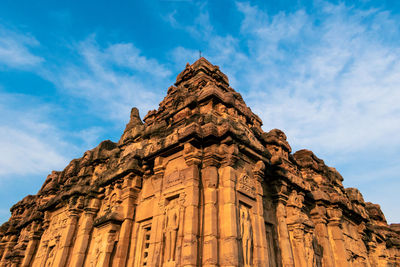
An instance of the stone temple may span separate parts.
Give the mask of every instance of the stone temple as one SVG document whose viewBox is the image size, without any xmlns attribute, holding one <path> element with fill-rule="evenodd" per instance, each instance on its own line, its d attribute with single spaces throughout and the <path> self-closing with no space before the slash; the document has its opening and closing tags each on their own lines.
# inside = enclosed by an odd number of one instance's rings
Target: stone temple
<svg viewBox="0 0 400 267">
<path fill-rule="evenodd" d="M 63 171 L 52 171 L 37 194 L 27 196 L 11 208 L 11 218 L 0 227 L 0 266 L 33 266 L 37 267 L 145 266 L 164 267 L 193 266 L 286 266 L 304 267 L 400 266 L 400 224 L 388 225 L 379 205 L 365 202 L 357 188 L 343 188 L 341 175 L 308 150 L 301 150 L 292 154 L 284 133 L 276 129 L 264 133 L 260 118 L 247 107 L 240 94 L 230 88 L 227 76 L 203 57 L 181 72 L 157 110 L 149 111 L 142 121 L 136 108 L 132 109 L 130 120 L 119 142 L 104 141 L 95 148 L 84 153 L 81 158 L 72 160 Z"/>
</svg>

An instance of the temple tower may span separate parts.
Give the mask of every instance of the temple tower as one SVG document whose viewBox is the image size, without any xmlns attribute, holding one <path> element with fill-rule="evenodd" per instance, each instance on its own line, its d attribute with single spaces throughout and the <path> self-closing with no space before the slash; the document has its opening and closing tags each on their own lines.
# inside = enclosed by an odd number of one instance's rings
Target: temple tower
<svg viewBox="0 0 400 267">
<path fill-rule="evenodd" d="M 365 202 L 357 189 L 342 187 L 342 176 L 307 149 L 292 154 L 284 133 L 276 128 L 266 133 L 261 129 L 262 122 L 244 102 L 240 94 L 230 87 L 227 76 L 203 57 L 181 71 L 157 110 L 149 111 L 142 121 L 136 108 L 132 109 L 130 120 L 119 142 L 104 141 L 78 159 L 74 159 L 63 171 L 53 171 L 47 178 L 37 195 L 26 197 L 11 208 L 12 216 L 0 229 L 0 266 L 74 267 L 111 266 L 157 267 L 278 266 L 286 267 L 400 266 L 400 226 L 388 225 L 378 205 Z"/>
</svg>

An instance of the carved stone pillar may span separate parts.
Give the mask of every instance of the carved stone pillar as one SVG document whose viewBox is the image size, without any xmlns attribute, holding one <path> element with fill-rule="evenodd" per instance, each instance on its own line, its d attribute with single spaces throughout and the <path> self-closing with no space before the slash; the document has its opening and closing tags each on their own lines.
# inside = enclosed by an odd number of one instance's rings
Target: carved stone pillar
<svg viewBox="0 0 400 267">
<path fill-rule="evenodd" d="M 181 266 L 199 266 L 198 248 L 199 244 L 198 240 L 199 232 L 199 178 L 199 165 L 201 161 L 200 158 L 200 151 L 189 143 L 186 143 L 184 147 L 184 157 L 189 169 L 189 171 L 185 179 L 184 183 L 186 198 L 184 206 L 185 206 L 185 212 L 183 230 L 184 228 L 182 247 Z"/>
<path fill-rule="evenodd" d="M 304 193 L 299 193 L 295 190 L 293 190 L 288 199 L 286 208 L 287 214 L 286 222 L 288 226 L 289 233 L 292 246 L 293 257 L 295 266 L 304 267 L 308 267 L 307 258 L 305 252 L 305 246 L 304 242 L 305 234 L 305 226 L 303 223 L 307 220 L 307 216 L 301 212 L 302 210 L 304 198 Z"/>
<path fill-rule="evenodd" d="M 264 194 L 262 186 L 263 179 L 264 177 L 265 165 L 262 161 L 258 161 L 253 171 L 253 173 L 256 183 L 256 205 L 254 208 L 255 233 L 254 236 L 254 262 L 255 266 L 268 266 L 269 262 L 270 262 L 268 248 L 266 232 L 264 216 L 263 197 Z"/>
<path fill-rule="evenodd" d="M 304 235 L 305 236 L 304 230 L 304 226 L 301 224 L 293 224 L 288 226 L 292 243 L 293 257 L 295 265 L 297 267 L 297 266 L 302 267 L 306 267 L 308 266 L 307 259 L 305 253 Z"/>
<path fill-rule="evenodd" d="M 239 241 L 237 209 L 236 182 L 237 177 L 233 167 L 237 159 L 238 148 L 234 145 L 227 147 L 226 145 L 222 145 L 221 155 L 225 156 L 222 162 L 222 165 L 219 170 L 219 175 L 220 181 L 219 186 L 220 218 L 219 222 L 220 236 L 220 243 L 219 245 L 220 249 L 219 260 L 220 266 L 239 266 Z"/>
<path fill-rule="evenodd" d="M 202 178 L 203 192 L 204 196 L 203 217 L 203 225 L 202 234 L 203 238 L 202 247 L 202 266 L 212 267 L 213 266 L 217 266 L 218 262 L 218 213 L 217 204 L 218 196 L 217 192 L 218 180 L 218 171 L 217 167 L 219 163 L 217 156 L 216 145 L 205 149 L 203 161 Z"/>
<path fill-rule="evenodd" d="M 94 254 L 93 256 L 97 257 L 98 258 L 94 259 L 96 263 L 94 266 L 112 266 L 111 262 L 110 264 L 111 255 L 115 245 L 115 243 L 117 240 L 117 233 L 119 226 L 116 225 L 111 223 L 110 225 L 104 226 L 108 228 L 108 229 L 105 236 L 104 235 L 104 240 L 100 240 L 102 244 L 99 244 L 100 248 L 99 249 L 100 254 L 98 255 Z"/>
<path fill-rule="evenodd" d="M 3 256 L 3 254 L 5 250 L 6 244 L 6 240 L 5 242 L 6 237 L 2 237 L 0 240 L 0 262 Z"/>
<path fill-rule="evenodd" d="M 345 267 L 346 266 L 351 266 L 347 261 L 347 256 L 344 241 L 343 232 L 341 228 L 341 223 L 342 211 L 338 208 L 333 207 L 327 209 L 327 213 L 329 218 L 328 227 L 329 235 L 333 250 L 335 262 L 335 266 Z"/>
<path fill-rule="evenodd" d="M 79 216 L 79 212 L 78 208 L 81 208 L 83 205 L 82 200 L 83 202 L 83 197 L 79 197 L 79 199 L 74 198 L 70 199 L 68 214 L 69 218 L 68 217 L 67 225 L 60 239 L 59 244 L 59 249 L 58 249 L 53 262 L 53 266 L 57 266 L 61 267 L 66 266 L 67 261 L 70 250 L 75 232 Z"/>
<path fill-rule="evenodd" d="M 155 201 L 154 203 L 152 225 L 151 224 L 152 233 L 150 241 L 149 253 L 150 257 L 147 264 L 149 266 L 161 266 L 162 262 L 163 241 L 164 221 L 164 201 L 159 202 Z M 154 173 L 152 176 L 149 169 L 147 165 L 144 165 L 145 172 L 143 178 L 145 180 L 150 179 L 153 186 L 154 193 L 154 197 L 157 201 L 161 199 L 161 194 L 162 182 L 165 170 L 165 166 L 162 157 L 157 157 L 154 162 Z M 135 253 L 134 251 L 129 254 L 134 255 Z"/>
<path fill-rule="evenodd" d="M 88 206 L 84 210 L 83 216 L 78 230 L 74 247 L 71 260 L 70 266 L 77 267 L 83 266 L 84 261 L 87 254 L 87 250 L 90 238 L 91 232 L 92 232 L 94 219 L 99 209 L 100 205 L 99 200 L 95 198 L 90 199 Z"/>
<path fill-rule="evenodd" d="M 9 237 L 8 241 L 5 246 L 4 252 L 3 253 L 2 258 L 0 262 L 0 267 L 6 267 L 7 265 L 7 260 L 6 258 L 8 255 L 12 250 L 16 244 L 17 238 L 17 237 L 13 235 Z"/>
<path fill-rule="evenodd" d="M 26 267 L 31 266 L 31 263 L 36 252 L 39 244 L 42 232 L 40 231 L 39 230 L 39 226 L 40 227 L 37 222 L 33 222 L 31 226 L 31 231 L 29 237 L 29 241 L 27 247 L 25 251 L 25 255 L 21 265 L 22 267 Z"/>
<path fill-rule="evenodd" d="M 331 266 L 335 266 L 331 244 L 329 240 L 329 235 L 327 226 L 326 207 L 317 205 L 311 212 L 311 217 L 315 225 L 315 231 L 314 229 L 315 236 L 318 242 L 322 247 L 322 266 L 327 267 Z"/>
<path fill-rule="evenodd" d="M 276 209 L 277 227 L 278 237 L 279 241 L 283 267 L 294 267 L 294 262 L 292 248 L 290 243 L 290 239 L 287 225 L 286 220 L 286 209 L 285 205 L 288 198 L 286 194 L 287 189 L 287 185 L 282 181 L 274 183 L 275 191 L 274 197 L 276 202 Z"/>
<path fill-rule="evenodd" d="M 121 194 L 122 201 L 121 206 L 123 207 L 122 214 L 123 221 L 121 227 L 119 236 L 119 240 L 114 260 L 113 261 L 113 266 L 125 266 L 127 260 L 129 247 L 129 243 L 132 229 L 133 225 L 133 221 L 138 193 L 140 191 L 134 186 L 138 185 L 137 181 L 138 177 L 129 176 L 125 178 L 124 183 L 122 189 L 122 196 Z"/>
</svg>

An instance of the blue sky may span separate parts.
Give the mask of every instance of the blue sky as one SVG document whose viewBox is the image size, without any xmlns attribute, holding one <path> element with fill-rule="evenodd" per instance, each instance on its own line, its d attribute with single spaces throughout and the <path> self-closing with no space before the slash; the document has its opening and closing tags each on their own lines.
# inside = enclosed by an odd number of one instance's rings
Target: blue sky
<svg viewBox="0 0 400 267">
<path fill-rule="evenodd" d="M 400 222 L 400 133 L 400 1 L 351 1 L 347 2 L 311 1 L 184 1 L 28 1 L 2 0 L 0 11 L 0 223 L 8 220 L 10 207 L 26 195 L 37 193 L 50 170 L 62 170 L 71 159 L 79 157 L 105 139 L 118 140 L 128 120 L 131 107 L 138 107 L 142 117 L 151 109 L 155 109 L 187 62 L 191 63 L 198 58 L 198 49 L 202 50 L 204 56 L 228 75 L 232 87 L 242 94 L 246 102 L 263 120 L 265 132 L 276 127 L 285 132 L 294 151 L 304 148 L 310 149 L 330 166 L 336 167 L 344 177 L 344 186 L 360 188 L 365 200 L 380 204 L 389 222 Z"/>
</svg>

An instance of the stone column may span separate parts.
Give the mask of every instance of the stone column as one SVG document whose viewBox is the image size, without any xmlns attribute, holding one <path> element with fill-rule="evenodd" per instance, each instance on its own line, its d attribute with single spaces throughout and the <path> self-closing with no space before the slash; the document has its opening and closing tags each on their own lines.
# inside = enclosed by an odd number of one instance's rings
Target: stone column
<svg viewBox="0 0 400 267">
<path fill-rule="evenodd" d="M 6 237 L 5 236 L 1 238 L 0 241 L 0 262 L 3 256 L 3 254 L 5 250 L 6 244 L 6 240 L 5 242 Z"/>
<path fill-rule="evenodd" d="M 220 243 L 219 245 L 220 249 L 219 260 L 220 266 L 239 266 L 239 242 L 238 225 L 239 219 L 237 213 L 236 179 L 237 179 L 235 171 L 233 167 L 237 160 L 238 148 L 234 144 L 229 147 L 225 145 L 221 145 L 221 156 L 225 156 L 220 167 L 219 172 L 220 183 L 219 184 L 219 193 L 220 211 L 219 215 Z"/>
<path fill-rule="evenodd" d="M 91 247 L 91 259 L 88 257 L 86 260 L 85 266 L 100 266 L 104 267 L 109 266 L 113 266 L 110 261 L 111 259 L 111 255 L 113 251 L 115 244 L 118 238 L 117 236 L 120 226 L 116 224 L 108 222 L 106 225 L 100 226 L 104 229 L 96 233 L 103 236 L 98 240 L 98 245 L 97 249 L 99 249 L 99 253 L 94 255 Z M 100 230 L 98 228 L 94 230 Z M 96 244 L 95 247 L 96 249 Z"/>
<path fill-rule="evenodd" d="M 4 252 L 3 253 L 2 258 L 0 262 L 0 267 L 5 267 L 7 266 L 7 262 L 6 257 L 12 250 L 16 244 L 17 238 L 17 236 L 13 235 L 9 237 L 8 241 L 5 246 Z"/>
<path fill-rule="evenodd" d="M 311 212 L 311 217 L 315 225 L 315 236 L 318 242 L 322 247 L 323 252 L 322 257 L 322 266 L 326 267 L 335 266 L 334 261 L 332 249 L 329 239 L 329 236 L 327 226 L 326 208 L 323 206 L 318 204 Z"/>
<path fill-rule="evenodd" d="M 121 206 L 123 210 L 123 221 L 121 226 L 117 248 L 114 260 L 113 261 L 113 266 L 125 266 L 127 261 L 129 246 L 130 238 L 133 225 L 133 221 L 137 199 L 139 191 L 135 186 L 137 181 L 138 177 L 132 178 L 134 177 L 130 176 L 125 178 L 122 189 L 122 196 L 121 194 L 122 201 Z"/>
<path fill-rule="evenodd" d="M 300 224 L 291 224 L 293 225 L 288 225 L 289 233 L 290 231 L 290 235 L 292 242 L 292 246 L 293 256 L 295 266 L 304 267 L 308 267 L 307 259 L 305 253 L 305 249 L 304 238 L 305 234 L 304 229 L 304 225 Z"/>
<path fill-rule="evenodd" d="M 339 267 L 351 266 L 347 261 L 347 255 L 344 242 L 343 232 L 341 228 L 341 222 L 342 212 L 339 208 L 335 207 L 327 208 L 327 212 L 329 219 L 328 226 L 328 230 L 330 239 L 334 253 L 335 265 Z"/>
<path fill-rule="evenodd" d="M 25 255 L 23 260 L 22 261 L 21 267 L 26 267 L 31 266 L 31 263 L 36 252 L 39 244 L 42 232 L 40 231 L 39 230 L 39 226 L 40 227 L 37 222 L 33 222 L 31 226 L 31 230 L 27 247 L 25 251 Z"/>
<path fill-rule="evenodd" d="M 256 204 L 254 208 L 253 207 L 254 213 L 255 228 L 254 235 L 254 262 L 255 266 L 268 266 L 270 261 L 269 257 L 267 240 L 265 224 L 264 215 L 263 198 L 264 194 L 262 185 L 264 177 L 265 165 L 262 161 L 258 161 L 253 169 L 253 173 L 256 183 Z"/>
<path fill-rule="evenodd" d="M 75 233 L 76 228 L 79 216 L 79 212 L 78 207 L 82 205 L 83 196 L 78 199 L 74 198 L 70 199 L 69 208 L 67 212 L 69 217 L 66 228 L 64 229 L 61 237 L 59 242 L 59 248 L 56 253 L 53 264 L 53 266 L 57 266 L 62 267 L 66 266 L 67 261 L 70 251 Z"/>
<path fill-rule="evenodd" d="M 182 250 L 181 261 L 181 266 L 198 266 L 200 265 L 198 257 L 199 241 L 198 242 L 199 230 L 199 186 L 200 180 L 199 173 L 200 155 L 200 151 L 188 142 L 184 146 L 184 158 L 190 170 L 189 174 L 185 178 L 184 185 L 185 189 L 186 199 L 184 204 L 185 208 L 185 213 L 184 217 Z"/>
<path fill-rule="evenodd" d="M 154 162 L 154 173 L 155 174 L 151 175 L 151 171 L 146 164 L 143 166 L 145 171 L 143 179 L 151 179 L 153 185 L 154 193 L 154 198 L 158 201 L 154 201 L 153 213 L 152 226 L 151 224 L 152 233 L 150 239 L 148 266 L 153 266 L 158 267 L 162 265 L 162 251 L 164 224 L 164 213 L 165 201 L 161 200 L 161 194 L 162 184 L 165 168 L 162 157 L 157 157 Z M 131 255 L 134 255 L 134 252 L 131 252 Z"/>
<path fill-rule="evenodd" d="M 282 181 L 277 181 L 274 185 L 275 191 L 274 198 L 276 203 L 276 207 L 277 229 L 279 242 L 281 255 L 282 259 L 282 267 L 295 267 L 294 262 L 292 248 L 290 243 L 290 239 L 287 225 L 286 220 L 286 209 L 285 205 L 288 198 L 286 194 L 287 189 L 287 185 Z"/>
<path fill-rule="evenodd" d="M 304 200 L 304 193 L 300 192 L 299 194 L 296 190 L 293 190 L 288 199 L 286 209 L 287 210 L 286 221 L 288 228 L 291 242 L 294 262 L 295 266 L 304 267 L 308 266 L 305 250 L 304 237 L 305 239 L 305 229 L 304 222 L 308 219 L 306 215 L 302 213 L 302 209 Z"/>
<path fill-rule="evenodd" d="M 84 210 L 83 216 L 78 230 L 74 247 L 72 254 L 70 266 L 77 267 L 83 266 L 83 264 L 87 255 L 87 250 L 90 239 L 91 233 L 93 229 L 93 225 L 94 219 L 99 209 L 100 205 L 100 201 L 95 198 L 89 200 L 89 205 Z"/>
<path fill-rule="evenodd" d="M 202 266 L 209 267 L 217 266 L 218 262 L 218 215 L 217 202 L 218 196 L 216 187 L 218 186 L 218 171 L 217 167 L 219 162 L 217 155 L 216 146 L 215 145 L 205 149 L 203 161 L 203 168 L 201 173 L 204 197 L 203 216 L 203 223 L 202 236 L 203 240 L 202 245 Z"/>
</svg>

